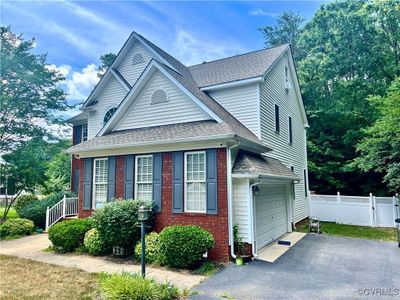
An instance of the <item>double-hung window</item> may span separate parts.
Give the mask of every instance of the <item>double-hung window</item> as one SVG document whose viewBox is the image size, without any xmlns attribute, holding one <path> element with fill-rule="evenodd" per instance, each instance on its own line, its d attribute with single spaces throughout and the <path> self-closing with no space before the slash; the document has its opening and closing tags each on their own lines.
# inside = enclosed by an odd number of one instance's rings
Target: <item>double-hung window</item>
<svg viewBox="0 0 400 300">
<path fill-rule="evenodd" d="M 185 211 L 189 212 L 206 213 L 206 153 L 203 151 L 199 151 L 197 152 L 189 152 L 185 153 Z"/>
<path fill-rule="evenodd" d="M 102 208 L 107 201 L 107 190 L 108 168 L 108 158 L 102 158 L 94 160 L 93 177 L 93 202 L 94 208 Z"/>
<path fill-rule="evenodd" d="M 143 155 L 139 156 L 136 156 L 136 180 L 135 199 L 142 200 L 148 200 L 152 201 L 153 173 L 153 159 L 152 155 Z"/>
<path fill-rule="evenodd" d="M 88 126 L 89 125 L 85 124 L 83 125 L 82 126 L 82 142 L 87 141 L 88 139 Z"/>
</svg>

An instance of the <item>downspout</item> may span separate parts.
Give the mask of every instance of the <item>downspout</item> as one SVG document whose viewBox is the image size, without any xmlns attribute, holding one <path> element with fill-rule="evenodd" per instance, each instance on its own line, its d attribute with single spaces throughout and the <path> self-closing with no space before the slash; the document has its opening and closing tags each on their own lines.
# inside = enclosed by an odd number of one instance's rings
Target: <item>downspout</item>
<svg viewBox="0 0 400 300">
<path fill-rule="evenodd" d="M 254 198 L 253 187 L 258 186 L 262 181 L 260 178 L 259 181 L 254 183 L 249 186 L 249 190 L 250 198 L 249 196 L 250 202 L 250 206 L 251 222 L 251 226 L 252 244 L 252 253 L 253 257 L 257 257 L 258 256 L 256 252 L 255 244 L 255 240 L 254 221 Z"/>
<path fill-rule="evenodd" d="M 233 219 L 232 221 L 233 215 L 233 201 L 232 180 L 232 152 L 231 150 L 239 146 L 240 145 L 240 141 L 238 141 L 238 143 L 228 147 L 227 156 L 227 177 L 228 199 L 228 224 L 229 229 L 228 231 L 229 235 L 230 249 L 231 255 L 235 260 L 236 256 L 234 250 L 233 229 Z"/>
</svg>

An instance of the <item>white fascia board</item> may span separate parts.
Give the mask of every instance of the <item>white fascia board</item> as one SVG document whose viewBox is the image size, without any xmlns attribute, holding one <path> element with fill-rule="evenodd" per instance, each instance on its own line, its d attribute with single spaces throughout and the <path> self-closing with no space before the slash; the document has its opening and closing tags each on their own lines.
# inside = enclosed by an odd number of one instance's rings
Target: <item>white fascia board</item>
<svg viewBox="0 0 400 300">
<path fill-rule="evenodd" d="M 126 83 L 125 81 L 121 79 L 121 77 L 113 70 L 115 69 L 110 69 L 110 71 L 114 76 L 117 79 L 127 92 L 129 92 L 130 88 Z"/>
<path fill-rule="evenodd" d="M 224 83 L 207 86 L 206 86 L 199 88 L 203 91 L 210 91 L 222 89 L 239 86 L 248 84 L 253 83 L 261 82 L 263 80 L 263 76 L 258 76 L 256 77 L 249 78 L 241 80 L 240 80 Z"/>
<path fill-rule="evenodd" d="M 182 85 L 170 74 L 155 60 L 152 60 L 148 65 L 141 75 L 132 88 L 119 105 L 117 110 L 109 121 L 101 130 L 96 136 L 101 136 L 110 131 L 120 120 L 135 97 L 139 93 L 156 70 L 160 71 L 161 73 L 171 81 L 194 102 L 207 114 L 213 119 L 219 123 L 223 122 L 221 118 L 212 111 L 202 102 L 198 99 Z"/>
<path fill-rule="evenodd" d="M 235 178 L 246 178 L 250 179 L 269 180 L 267 179 L 275 180 L 279 180 L 292 181 L 299 182 L 300 180 L 299 178 L 295 177 L 279 175 L 263 175 L 245 174 L 232 174 L 232 177 Z"/>
</svg>

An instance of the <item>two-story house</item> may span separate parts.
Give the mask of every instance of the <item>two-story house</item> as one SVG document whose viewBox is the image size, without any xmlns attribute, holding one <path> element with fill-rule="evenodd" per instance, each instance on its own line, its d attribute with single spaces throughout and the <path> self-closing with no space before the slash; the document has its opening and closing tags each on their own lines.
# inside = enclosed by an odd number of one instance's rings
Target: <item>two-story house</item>
<svg viewBox="0 0 400 300">
<path fill-rule="evenodd" d="M 210 258 L 225 260 L 234 255 L 233 238 L 233 225 L 238 224 L 240 233 L 252 249 L 254 256 L 263 247 L 291 230 L 294 223 L 309 216 L 308 200 L 306 137 L 307 121 L 289 45 L 260 50 L 187 67 L 176 59 L 134 31 L 125 43 L 112 64 L 82 106 L 82 113 L 69 120 L 73 127 L 73 146 L 67 151 L 73 155 L 71 187 L 79 195 L 79 217 L 91 216 L 92 211 L 117 198 L 153 200 L 155 207 L 155 230 L 159 231 L 166 226 L 177 224 L 194 224 L 209 230 L 216 240 L 216 246 L 210 253 Z"/>
</svg>

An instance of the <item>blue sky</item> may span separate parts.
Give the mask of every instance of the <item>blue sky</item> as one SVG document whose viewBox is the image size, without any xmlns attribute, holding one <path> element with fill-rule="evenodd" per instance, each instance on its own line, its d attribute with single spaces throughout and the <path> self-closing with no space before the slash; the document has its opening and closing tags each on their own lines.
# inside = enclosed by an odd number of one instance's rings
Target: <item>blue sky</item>
<svg viewBox="0 0 400 300">
<path fill-rule="evenodd" d="M 310 19 L 323 1 L 282 1 L 230 2 L 226 1 L 212 2 L 165 2 L 110 1 L 12 1 L 1 0 L 1 25 L 11 25 L 13 32 L 23 33 L 25 38 L 36 38 L 35 52 L 40 53 L 48 53 L 48 63 L 62 72 L 67 78 L 64 86 L 69 95 L 70 101 L 74 103 L 82 102 L 87 96 L 98 80 L 96 70 L 100 55 L 109 52 L 117 53 L 132 30 L 137 31 L 187 65 L 233 55 L 263 48 L 263 38 L 257 28 L 267 25 L 273 25 L 281 12 L 291 9 L 300 13 L 305 19 Z"/>
</svg>

